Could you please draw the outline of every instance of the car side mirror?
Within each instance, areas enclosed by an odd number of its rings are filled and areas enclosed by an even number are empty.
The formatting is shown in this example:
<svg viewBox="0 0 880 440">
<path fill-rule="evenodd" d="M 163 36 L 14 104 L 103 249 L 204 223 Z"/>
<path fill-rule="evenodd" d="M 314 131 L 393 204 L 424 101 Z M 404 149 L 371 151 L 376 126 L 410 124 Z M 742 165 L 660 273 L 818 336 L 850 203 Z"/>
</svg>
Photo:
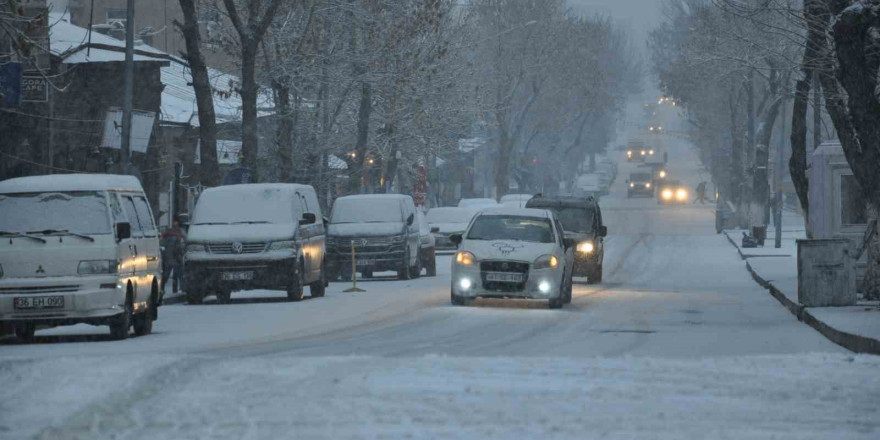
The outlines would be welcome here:
<svg viewBox="0 0 880 440">
<path fill-rule="evenodd" d="M 575 246 L 575 240 L 571 238 L 564 238 L 563 243 L 564 243 L 564 247 L 566 250 L 570 249 Z"/>
<path fill-rule="evenodd" d="M 407 218 L 406 221 L 406 225 L 408 226 L 412 226 L 414 221 L 414 214 L 410 214 Z"/>
<path fill-rule="evenodd" d="M 116 241 L 119 242 L 123 240 L 131 238 L 131 224 L 127 222 L 116 223 Z"/>
<path fill-rule="evenodd" d="M 598 236 L 602 237 L 606 237 L 607 235 L 607 226 L 600 226 L 598 230 Z"/>
<path fill-rule="evenodd" d="M 454 234 L 449 237 L 450 241 L 457 246 L 461 244 L 462 240 L 462 235 L 460 234 Z"/>
<path fill-rule="evenodd" d="M 303 213 L 302 218 L 299 222 L 300 225 L 310 225 L 315 223 L 316 221 L 316 215 L 313 213 Z"/>
<path fill-rule="evenodd" d="M 431 229 L 430 227 L 430 232 L 433 233 L 438 233 L 440 232 L 440 228 L 438 227 L 432 227 Z"/>
</svg>

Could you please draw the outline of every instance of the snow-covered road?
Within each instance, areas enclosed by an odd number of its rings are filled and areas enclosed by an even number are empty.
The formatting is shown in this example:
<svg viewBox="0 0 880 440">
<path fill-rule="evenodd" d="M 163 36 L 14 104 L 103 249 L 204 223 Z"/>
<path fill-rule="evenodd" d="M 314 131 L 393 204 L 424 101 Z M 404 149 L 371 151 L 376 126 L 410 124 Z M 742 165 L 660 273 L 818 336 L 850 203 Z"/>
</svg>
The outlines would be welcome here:
<svg viewBox="0 0 880 440">
<path fill-rule="evenodd" d="M 402 281 L 381 278 L 360 283 L 367 293 L 342 293 L 346 285 L 334 283 L 323 298 L 288 304 L 281 292 L 250 292 L 229 305 L 165 306 L 151 336 L 116 342 L 102 340 L 105 329 L 84 326 L 38 331 L 38 344 L 0 343 L 0 438 L 524 438 L 878 438 L 879 358 L 849 354 L 797 320 L 752 281 L 730 245 L 714 231 L 711 206 L 660 207 L 651 199 L 625 199 L 625 178 L 633 166 L 623 163 L 613 193 L 601 202 L 610 237 L 606 243 L 605 282 L 598 286 L 576 285 L 573 303 L 562 310 L 547 310 L 545 302 L 482 300 L 464 308 L 449 305 L 449 256 L 440 258 L 437 277 Z M 701 178 L 693 155 L 683 146 L 670 151 L 671 171 L 693 187 Z"/>
</svg>

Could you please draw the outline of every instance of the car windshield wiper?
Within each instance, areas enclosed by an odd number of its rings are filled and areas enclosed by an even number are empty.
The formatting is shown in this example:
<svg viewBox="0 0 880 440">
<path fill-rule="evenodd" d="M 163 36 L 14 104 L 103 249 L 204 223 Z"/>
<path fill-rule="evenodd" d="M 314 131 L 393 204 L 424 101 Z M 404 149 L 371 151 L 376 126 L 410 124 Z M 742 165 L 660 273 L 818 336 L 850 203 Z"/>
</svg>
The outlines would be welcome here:
<svg viewBox="0 0 880 440">
<path fill-rule="evenodd" d="M 26 238 L 44 243 L 48 242 L 44 239 L 27 235 L 17 232 L 4 231 L 0 231 L 0 236 L 4 236 L 17 237 Z"/>
<path fill-rule="evenodd" d="M 265 221 L 240 221 L 236 222 L 232 222 L 231 224 L 268 224 L 271 222 Z"/>
<path fill-rule="evenodd" d="M 83 239 L 93 242 L 96 240 L 92 237 L 77 233 L 71 232 L 65 229 L 43 229 L 45 230 L 33 231 L 29 231 L 25 233 L 30 234 L 40 234 L 44 235 L 57 234 L 62 234 L 74 236 Z"/>
</svg>

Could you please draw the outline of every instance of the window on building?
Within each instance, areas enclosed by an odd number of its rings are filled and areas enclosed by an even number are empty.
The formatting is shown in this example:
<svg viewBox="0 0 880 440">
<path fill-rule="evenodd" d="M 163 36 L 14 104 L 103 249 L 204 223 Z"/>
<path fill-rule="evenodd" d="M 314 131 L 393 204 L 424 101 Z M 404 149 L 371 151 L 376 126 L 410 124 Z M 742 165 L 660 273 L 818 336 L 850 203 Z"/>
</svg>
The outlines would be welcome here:
<svg viewBox="0 0 880 440">
<path fill-rule="evenodd" d="M 862 193 L 857 181 L 853 175 L 842 175 L 840 178 L 841 204 L 841 222 L 843 226 L 862 225 L 867 224 L 866 202 L 862 195 Z"/>
</svg>

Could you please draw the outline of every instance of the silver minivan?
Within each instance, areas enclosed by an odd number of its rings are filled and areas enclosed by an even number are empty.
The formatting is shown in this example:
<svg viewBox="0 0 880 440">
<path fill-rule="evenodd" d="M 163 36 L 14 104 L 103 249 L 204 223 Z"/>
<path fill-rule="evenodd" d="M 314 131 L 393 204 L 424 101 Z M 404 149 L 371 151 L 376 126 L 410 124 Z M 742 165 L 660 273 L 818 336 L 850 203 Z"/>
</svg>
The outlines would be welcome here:
<svg viewBox="0 0 880 440">
<path fill-rule="evenodd" d="M 158 318 L 160 267 L 160 257 L 158 233 L 149 204 L 139 181 L 132 176 L 67 174 L 16 178 L 0 182 L 0 323 L 11 324 L 21 339 L 32 339 L 38 325 L 65 325 L 81 323 L 109 326 L 113 339 L 126 338 L 132 325 L 137 336 L 152 332 L 153 321 Z"/>
<path fill-rule="evenodd" d="M 295 184 L 240 184 L 207 189 L 199 196 L 188 232 L 185 255 L 186 297 L 189 304 L 199 304 L 207 295 L 214 294 L 220 303 L 229 303 L 233 291 L 247 289 L 280 289 L 286 291 L 289 301 L 302 300 L 305 285 L 309 285 L 312 298 L 324 296 L 326 284 L 325 267 L 325 233 L 322 214 L 315 191 L 311 186 Z"/>
</svg>

